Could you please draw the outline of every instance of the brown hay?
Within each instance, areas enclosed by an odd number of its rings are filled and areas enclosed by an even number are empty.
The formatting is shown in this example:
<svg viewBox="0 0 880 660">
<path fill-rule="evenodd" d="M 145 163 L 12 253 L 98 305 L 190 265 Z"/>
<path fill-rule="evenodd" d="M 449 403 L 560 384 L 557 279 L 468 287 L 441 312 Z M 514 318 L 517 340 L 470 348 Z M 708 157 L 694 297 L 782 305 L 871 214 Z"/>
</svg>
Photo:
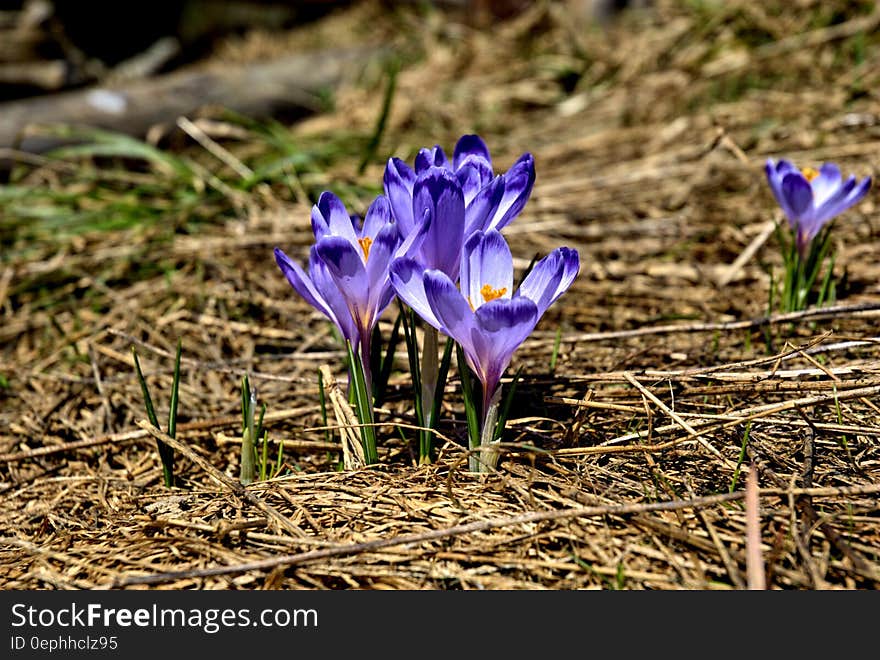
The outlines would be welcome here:
<svg viewBox="0 0 880 660">
<path fill-rule="evenodd" d="M 537 160 L 537 182 L 526 210 L 506 232 L 519 267 L 563 243 L 581 251 L 582 273 L 516 355 L 511 369 L 525 366 L 498 473 L 480 478 L 468 473 L 457 379 L 450 382 L 438 461 L 423 467 L 393 426 L 413 435 L 403 355 L 386 404 L 379 412 L 380 464 L 340 471 L 342 407 L 323 424 L 316 374 L 324 364 L 341 379 L 343 354 L 324 321 L 289 288 L 271 258 L 275 244 L 302 259 L 310 242 L 309 201 L 299 190 L 259 187 L 243 201 L 239 218 L 165 241 L 156 230 L 93 233 L 59 244 L 37 244 L 0 268 L 0 371 L 10 382 L 0 390 L 0 585 L 7 589 L 743 589 L 876 589 L 880 584 L 880 450 L 876 403 L 880 385 L 876 321 L 880 300 L 876 192 L 837 220 L 838 276 L 846 272 L 848 288 L 833 308 L 767 318 L 768 268 L 780 265 L 767 225 L 778 213 L 762 177 L 765 158 L 784 156 L 806 164 L 832 159 L 859 176 L 879 174 L 880 48 L 865 48 L 861 67 L 843 66 L 861 31 L 880 17 L 854 2 L 769 3 L 728 2 L 707 19 L 688 3 L 659 2 L 600 31 L 578 23 L 557 3 L 542 3 L 488 31 L 365 3 L 322 23 L 321 30 L 357 24 L 359 40 L 387 41 L 421 58 L 404 66 L 381 151 L 410 159 L 415 148 L 439 142 L 449 152 L 459 134 L 479 130 L 501 170 L 527 149 Z M 265 404 L 273 455 L 283 439 L 285 476 L 243 487 L 238 482 L 240 378 L 246 371 Z M 181 486 L 167 490 L 130 356 L 136 345 L 161 419 L 166 413 L 177 337 L 183 340 L 177 467 Z M 381 105 L 381 76 L 367 70 L 361 84 L 339 91 L 335 110 L 293 127 L 298 136 L 370 133 Z M 341 162 L 320 183 L 381 181 L 382 162 L 356 175 L 357 163 Z M 29 175 L 34 185 L 54 185 L 66 175 L 46 165 Z M 272 35 L 262 35 L 269 45 L 231 44 L 227 58 L 271 48 Z M 137 263 L 165 263 L 169 274 L 132 277 Z M 815 21 L 832 8 L 849 19 L 816 28 Z M 221 151 L 239 164 L 248 147 L 232 142 Z M 562 332 L 555 369 L 549 369 L 558 327 Z M 51 306 L 35 295 L 41 283 L 51 291 Z M 295 34 L 273 43 L 280 49 L 299 42 Z"/>
</svg>

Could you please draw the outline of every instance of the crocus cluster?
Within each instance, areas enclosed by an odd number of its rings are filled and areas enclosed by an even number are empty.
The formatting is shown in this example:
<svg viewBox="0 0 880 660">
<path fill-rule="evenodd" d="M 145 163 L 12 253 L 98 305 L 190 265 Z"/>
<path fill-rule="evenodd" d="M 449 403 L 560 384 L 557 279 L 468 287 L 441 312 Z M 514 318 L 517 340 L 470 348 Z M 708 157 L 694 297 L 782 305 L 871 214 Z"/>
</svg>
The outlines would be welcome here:
<svg viewBox="0 0 880 660">
<path fill-rule="evenodd" d="M 871 185 L 871 177 L 866 177 L 859 181 L 852 174 L 844 180 L 838 164 L 827 162 L 817 169 L 810 167 L 800 169 L 788 160 L 767 159 L 765 169 L 770 188 L 788 222 L 790 239 L 779 233 L 785 272 L 782 284 L 781 306 L 783 313 L 804 309 L 812 300 L 820 304 L 829 297 L 830 279 L 833 256 L 830 252 L 829 230 L 833 219 L 860 201 L 867 193 Z M 819 277 L 823 266 L 826 270 L 826 277 Z"/>
<path fill-rule="evenodd" d="M 488 147 L 478 135 L 464 135 L 457 141 L 451 161 L 440 146 L 419 150 L 412 167 L 399 158 L 389 158 L 383 177 L 384 193 L 372 202 L 362 222 L 350 215 L 341 201 L 330 192 L 323 192 L 312 211 L 312 226 L 315 238 L 306 272 L 279 248 L 274 249 L 276 261 L 291 285 L 311 305 L 330 319 L 361 358 L 363 366 L 369 365 L 370 341 L 379 317 L 396 296 L 427 324 L 427 329 L 443 333 L 458 344 L 481 387 L 480 423 L 485 426 L 500 393 L 501 379 L 515 352 L 536 326 L 546 309 L 571 286 L 580 268 L 577 251 L 563 246 L 538 261 L 515 290 L 512 254 L 501 232 L 525 208 L 535 181 L 534 158 L 526 152 L 505 172 L 495 174 Z M 482 438 L 496 438 L 493 429 Z"/>
</svg>

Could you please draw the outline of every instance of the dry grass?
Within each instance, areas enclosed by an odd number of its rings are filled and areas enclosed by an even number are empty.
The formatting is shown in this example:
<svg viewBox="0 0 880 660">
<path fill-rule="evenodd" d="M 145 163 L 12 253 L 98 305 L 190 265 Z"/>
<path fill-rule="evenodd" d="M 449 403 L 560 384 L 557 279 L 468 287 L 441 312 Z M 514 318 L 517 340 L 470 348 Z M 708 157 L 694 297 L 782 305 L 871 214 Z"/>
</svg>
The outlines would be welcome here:
<svg viewBox="0 0 880 660">
<path fill-rule="evenodd" d="M 192 225 L 199 208 L 169 205 L 161 221 L 125 229 L 5 239 L 0 272 L 0 494 L 0 584 L 7 589 L 149 588 L 176 589 L 697 589 L 876 589 L 880 584 L 880 428 L 877 405 L 880 382 L 877 193 L 837 220 L 837 274 L 843 281 L 835 306 L 786 317 L 767 315 L 769 273 L 781 263 L 767 225 L 778 214 L 762 175 L 765 158 L 783 156 L 808 164 L 832 159 L 859 176 L 880 174 L 880 52 L 872 3 L 800 1 L 795 11 L 786 3 L 658 3 L 602 31 L 580 25 L 555 4 L 531 10 L 486 32 L 401 10 L 390 15 L 369 3 L 325 20 L 316 30 L 360 30 L 353 38 L 394 44 L 409 54 L 377 157 L 360 174 L 354 154 L 326 161 L 320 168 L 239 190 L 219 185 L 238 175 L 198 145 L 178 146 L 201 164 L 217 217 Z M 334 188 L 361 211 L 381 178 L 384 154 L 410 158 L 416 148 L 438 142 L 450 151 L 458 135 L 474 130 L 486 139 L 501 170 L 527 149 L 535 155 L 538 177 L 531 201 L 507 233 L 519 266 L 563 243 L 581 251 L 582 274 L 513 359 L 523 370 L 499 472 L 483 478 L 468 474 L 458 382 L 450 381 L 440 457 L 432 466 L 416 466 L 404 357 L 380 412 L 380 464 L 342 471 L 339 433 L 322 422 L 316 376 L 322 364 L 341 374 L 341 352 L 325 321 L 292 292 L 270 257 L 275 244 L 302 259 L 310 242 L 309 211 L 315 189 Z M 284 441 L 284 475 L 244 488 L 238 482 L 239 380 L 246 371 L 268 409 L 266 423 L 272 442 Z M 309 144 L 371 134 L 381 103 L 382 71 L 367 69 L 360 82 L 339 91 L 334 110 L 292 127 L 294 139 Z M 180 424 L 175 442 L 179 487 L 165 489 L 130 352 L 136 346 L 161 418 L 166 413 L 177 338 L 183 341 Z M 102 203 L 93 196 L 95 160 L 28 164 L 20 183 L 76 195 L 81 209 Z M 223 57 L 238 58 L 304 43 L 297 33 L 279 41 L 266 35 L 231 44 Z M 260 150 L 247 134 L 220 142 L 236 158 L 249 162 Z M 139 189 L 161 211 L 161 193 Z M 132 181 L 153 173 L 131 170 Z"/>
</svg>

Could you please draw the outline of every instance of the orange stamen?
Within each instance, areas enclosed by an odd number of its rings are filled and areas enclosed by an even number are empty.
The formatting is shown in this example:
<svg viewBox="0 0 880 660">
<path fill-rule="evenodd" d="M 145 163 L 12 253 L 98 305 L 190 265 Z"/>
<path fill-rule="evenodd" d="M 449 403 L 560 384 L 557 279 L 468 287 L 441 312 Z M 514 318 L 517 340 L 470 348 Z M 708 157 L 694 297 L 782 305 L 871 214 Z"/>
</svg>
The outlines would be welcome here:
<svg viewBox="0 0 880 660">
<path fill-rule="evenodd" d="M 368 236 L 357 239 L 363 251 L 365 261 L 368 260 L 369 256 L 370 249 L 373 242 L 373 239 Z"/>
<path fill-rule="evenodd" d="M 820 175 L 819 171 L 811 167 L 807 167 L 801 170 L 802 175 L 806 178 L 808 182 L 811 182 Z"/>
<path fill-rule="evenodd" d="M 490 284 L 485 284 L 480 290 L 480 292 L 483 297 L 484 302 L 488 302 L 499 298 L 503 296 L 506 292 L 508 288 L 504 287 L 499 289 L 494 289 Z"/>
</svg>

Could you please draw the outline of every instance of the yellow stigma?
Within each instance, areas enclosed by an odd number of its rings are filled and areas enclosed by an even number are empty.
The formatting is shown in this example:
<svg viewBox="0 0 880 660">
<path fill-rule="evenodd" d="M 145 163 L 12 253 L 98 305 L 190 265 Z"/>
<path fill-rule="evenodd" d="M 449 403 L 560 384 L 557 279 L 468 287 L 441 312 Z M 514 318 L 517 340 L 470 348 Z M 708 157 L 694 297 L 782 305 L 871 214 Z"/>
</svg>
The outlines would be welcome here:
<svg viewBox="0 0 880 660">
<path fill-rule="evenodd" d="M 373 239 L 368 236 L 357 239 L 363 251 L 365 261 L 368 260 L 369 256 L 370 249 L 373 242 Z"/>
<path fill-rule="evenodd" d="M 479 290 L 483 298 L 484 302 L 488 302 L 499 298 L 503 296 L 506 292 L 508 288 L 504 287 L 499 289 L 494 289 L 490 284 L 486 284 Z"/>
<path fill-rule="evenodd" d="M 808 182 L 811 182 L 820 175 L 819 171 L 811 167 L 807 167 L 801 170 L 802 175 L 806 178 Z"/>
</svg>

